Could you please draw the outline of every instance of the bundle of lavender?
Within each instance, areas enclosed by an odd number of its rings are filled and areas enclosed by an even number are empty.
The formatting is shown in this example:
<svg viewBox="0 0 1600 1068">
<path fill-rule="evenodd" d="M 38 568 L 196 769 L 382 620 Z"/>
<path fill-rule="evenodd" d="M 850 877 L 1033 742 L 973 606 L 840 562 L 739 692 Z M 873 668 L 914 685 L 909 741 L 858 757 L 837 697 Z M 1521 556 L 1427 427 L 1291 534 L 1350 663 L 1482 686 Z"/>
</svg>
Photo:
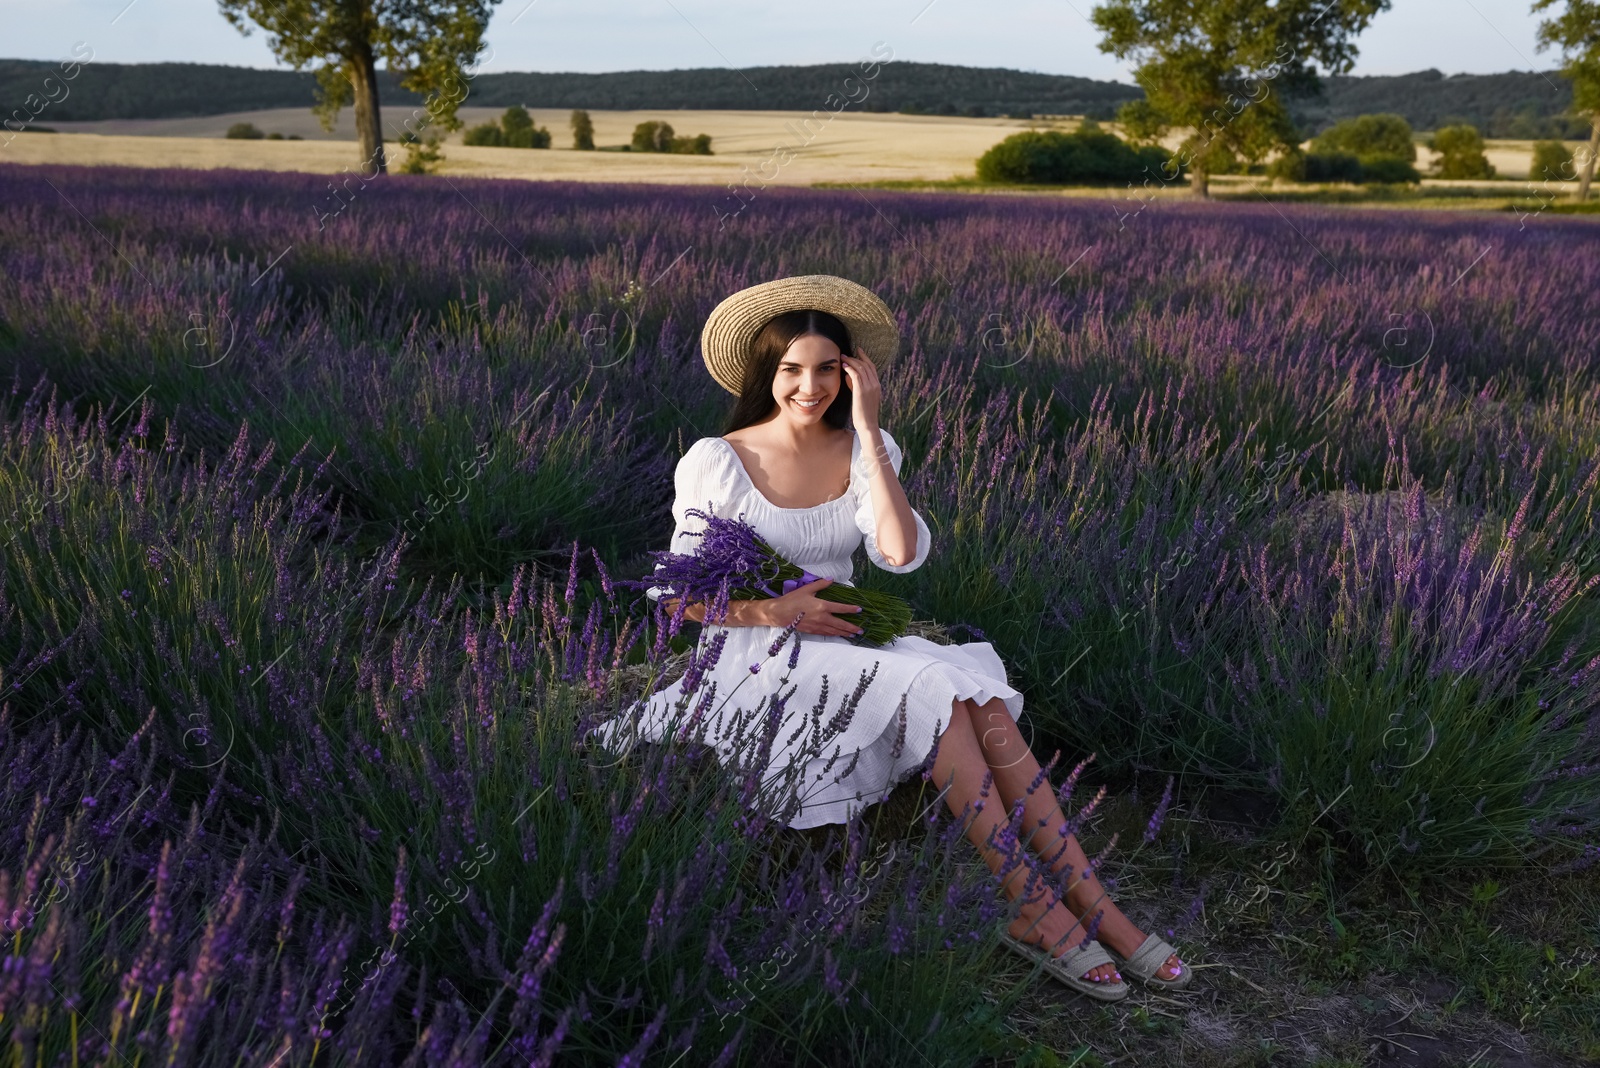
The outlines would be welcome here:
<svg viewBox="0 0 1600 1068">
<path fill-rule="evenodd" d="M 670 592 L 662 595 L 681 598 L 672 620 L 672 631 L 678 630 L 688 603 L 708 603 L 708 622 L 725 619 L 729 600 L 775 598 L 820 578 L 781 556 L 742 519 L 727 519 L 692 508 L 686 514 L 703 518 L 706 525 L 698 551 L 689 555 L 668 551 L 650 552 L 657 569 L 643 582 L 628 583 L 637 587 L 658 587 Z M 890 594 L 836 582 L 815 592 L 817 598 L 862 607 L 862 613 L 849 617 L 861 626 L 863 633 L 848 640 L 859 645 L 880 646 L 906 633 L 913 616 L 908 602 Z"/>
</svg>

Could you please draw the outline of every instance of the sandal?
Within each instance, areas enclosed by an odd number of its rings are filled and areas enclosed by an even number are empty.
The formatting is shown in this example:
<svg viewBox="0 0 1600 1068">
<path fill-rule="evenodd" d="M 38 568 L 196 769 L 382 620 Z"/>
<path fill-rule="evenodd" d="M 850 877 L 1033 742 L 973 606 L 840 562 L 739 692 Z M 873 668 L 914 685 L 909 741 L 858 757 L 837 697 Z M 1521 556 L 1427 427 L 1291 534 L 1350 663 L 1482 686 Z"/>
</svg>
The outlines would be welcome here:
<svg viewBox="0 0 1600 1068">
<path fill-rule="evenodd" d="M 1130 957 L 1125 958 L 1113 951 L 1108 951 L 1121 970 L 1139 979 L 1154 988 L 1170 990 L 1181 989 L 1189 984 L 1194 973 L 1180 961 L 1178 974 L 1170 978 L 1161 977 L 1157 973 L 1168 957 L 1176 953 L 1175 948 L 1155 934 L 1150 934 Z"/>
<path fill-rule="evenodd" d="M 1127 998 L 1129 986 L 1124 982 L 1098 982 L 1085 978 L 1083 974 L 1101 965 L 1114 963 L 1104 948 L 1097 942 L 1092 942 L 1086 948 L 1076 944 L 1060 957 L 1053 956 L 1042 944 L 1024 942 L 1003 931 L 1000 940 L 1007 948 L 1030 961 L 1041 963 L 1052 977 L 1077 991 L 1097 1000 L 1113 1002 Z"/>
</svg>

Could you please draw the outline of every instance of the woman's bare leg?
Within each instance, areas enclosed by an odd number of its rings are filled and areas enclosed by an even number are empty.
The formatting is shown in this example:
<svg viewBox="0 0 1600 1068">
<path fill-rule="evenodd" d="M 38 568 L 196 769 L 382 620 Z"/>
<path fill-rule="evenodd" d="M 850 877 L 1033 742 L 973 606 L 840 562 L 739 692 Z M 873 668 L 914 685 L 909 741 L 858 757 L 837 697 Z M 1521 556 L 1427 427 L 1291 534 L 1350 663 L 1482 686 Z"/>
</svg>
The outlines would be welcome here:
<svg viewBox="0 0 1600 1068">
<path fill-rule="evenodd" d="M 1055 797 L 1055 789 L 1047 781 L 1034 791 L 1024 806 L 1023 832 L 1035 827 L 1029 843 L 1056 873 L 1071 866 L 1072 878 L 1066 901 L 1074 914 L 1087 920 L 1097 911 L 1104 911 L 1096 939 L 1125 958 L 1136 951 L 1147 935 L 1131 922 L 1111 900 L 1097 876 L 1088 868 L 1088 860 L 1074 835 L 1060 836 L 1066 819 Z M 980 707 L 966 701 L 972 727 L 989 768 L 993 770 L 995 787 L 1009 810 L 1037 776 L 1041 767 L 1003 701 L 997 697 Z M 1182 963 L 1173 953 L 1155 973 L 1159 978 L 1170 979 L 1181 973 Z"/>
<path fill-rule="evenodd" d="M 951 811 L 961 818 L 969 803 L 976 804 L 990 769 L 974 731 L 968 701 L 955 701 L 950 724 L 941 737 L 933 770 L 934 781 L 945 790 L 945 800 Z M 1019 916 L 1009 925 L 1011 935 L 1052 948 L 1058 957 L 1084 938 L 1085 930 L 1067 906 L 1060 902 L 1048 886 L 1027 884 L 1029 870 L 1026 865 L 1017 865 L 1002 885 L 1010 900 L 1026 894 Z M 989 797 L 968 824 L 966 836 L 980 851 L 992 871 L 999 873 L 1007 859 L 1002 849 L 988 844 L 989 836 L 1008 822 L 1009 809 L 991 784 Z M 1084 973 L 1085 978 L 1115 984 L 1120 978 L 1114 965 L 1101 965 Z"/>
</svg>

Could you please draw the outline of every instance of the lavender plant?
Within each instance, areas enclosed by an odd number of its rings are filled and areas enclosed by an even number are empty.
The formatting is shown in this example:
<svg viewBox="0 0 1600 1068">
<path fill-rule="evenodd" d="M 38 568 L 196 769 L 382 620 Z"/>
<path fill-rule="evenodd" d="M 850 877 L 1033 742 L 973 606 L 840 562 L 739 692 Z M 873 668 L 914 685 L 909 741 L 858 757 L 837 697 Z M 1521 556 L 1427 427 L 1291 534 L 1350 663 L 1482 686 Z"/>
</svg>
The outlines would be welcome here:
<svg viewBox="0 0 1600 1068">
<path fill-rule="evenodd" d="M 610 574 L 641 574 L 669 528 L 671 462 L 721 418 L 727 399 L 699 366 L 698 329 L 726 293 L 783 274 L 823 272 L 870 280 L 906 326 L 902 357 L 884 368 L 884 419 L 906 451 L 906 489 L 938 532 L 942 553 L 882 587 L 996 645 L 1028 699 L 1035 750 L 1099 751 L 1110 773 L 1141 765 L 1250 788 L 1281 801 L 1281 835 L 1321 842 L 1335 861 L 1440 872 L 1579 870 L 1599 855 L 1595 740 L 1599 462 L 1595 232 L 1578 220 L 1306 209 L 1244 204 L 1172 206 L 1126 221 L 1080 202 L 772 189 L 723 231 L 694 190 L 488 181 L 452 190 L 395 175 L 319 233 L 314 175 L 0 165 L 0 355 L 14 371 L 0 406 L 0 727 L 9 773 L 0 793 L 0 881 L 10 936 L 0 997 L 14 1058 L 79 1060 L 614 1064 L 625 1057 L 743 1065 L 820 1050 L 822 1059 L 970 1063 L 995 1026 L 980 1004 L 995 905 L 957 862 L 958 829 L 851 828 L 810 850 L 756 818 L 783 709 L 744 707 L 746 743 L 726 766 L 696 740 L 698 693 L 672 743 L 600 760 L 582 736 L 660 682 L 683 637 Z"/>
<path fill-rule="evenodd" d="M 241 531 L 310 509 L 318 494 L 248 479 L 244 448 L 223 467 L 147 450 L 137 424 L 117 442 L 102 424 L 79 424 L 39 388 L 19 412 L 5 411 L 4 485 L 25 493 L 81 440 L 98 459 L 9 547 L 0 618 L 4 750 L 28 769 L 8 777 L 0 805 L 8 829 L 0 872 L 0 910 L 11 933 L 0 1000 L 19 1056 L 147 1057 L 198 1065 L 246 1058 L 295 1062 L 605 1063 L 654 1051 L 728 1063 L 762 1063 L 797 1023 L 813 1050 L 868 1049 L 876 1059 L 968 1063 L 994 1023 L 932 1027 L 970 1015 L 984 962 L 952 948 L 984 926 L 987 883 L 933 863 L 876 877 L 862 896 L 838 899 L 836 868 L 856 864 L 863 838 L 791 849 L 782 881 L 771 869 L 774 817 L 752 813 L 754 759 L 728 775 L 710 771 L 707 753 L 663 751 L 618 764 L 595 762 L 577 741 L 585 724 L 617 713 L 640 694 L 623 662 L 648 636 L 615 597 L 581 606 L 575 545 L 564 585 L 521 568 L 486 616 L 461 599 L 462 582 L 389 604 L 383 575 L 294 589 L 282 625 L 332 624 L 324 635 L 302 634 L 273 665 L 278 717 L 254 706 L 249 682 L 194 655 L 175 672 L 186 686 L 148 691 L 142 720 L 126 719 L 119 690 L 50 667 L 142 656 L 134 615 L 97 614 L 96 582 L 117 581 L 153 541 L 209 559 L 218 542 L 247 546 Z M 203 764 L 184 760 L 191 693 L 232 729 L 230 748 Z M 866 912 L 911 887 L 942 902 L 910 941 Z M 727 975 L 756 976 L 785 928 L 821 961 L 730 994 Z M 45 610 L 37 592 L 47 573 L 91 623 L 58 623 L 54 649 L 32 646 Z M 919 1036 L 912 1047 L 884 1029 L 863 1046 L 860 1012 L 884 1012 Z M 247 591 L 252 560 L 238 553 L 216 581 Z M 273 530 L 286 568 L 305 568 L 317 555 L 289 551 L 292 526 Z M 129 524 L 128 536 L 86 538 L 95 515 Z M 819 908 L 831 918 L 827 931 L 805 929 Z M 230 635 L 223 597 L 210 619 Z"/>
</svg>

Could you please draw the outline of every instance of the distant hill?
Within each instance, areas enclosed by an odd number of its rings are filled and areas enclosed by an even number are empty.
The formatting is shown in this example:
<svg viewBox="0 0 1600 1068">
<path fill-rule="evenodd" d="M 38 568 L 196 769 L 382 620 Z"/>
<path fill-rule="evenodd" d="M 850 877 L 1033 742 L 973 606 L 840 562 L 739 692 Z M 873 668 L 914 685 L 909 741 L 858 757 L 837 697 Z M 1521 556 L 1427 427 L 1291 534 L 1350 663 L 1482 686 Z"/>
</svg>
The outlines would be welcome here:
<svg viewBox="0 0 1600 1068">
<path fill-rule="evenodd" d="M 546 108 L 816 110 L 856 72 L 854 64 L 578 73 L 483 73 L 473 81 L 470 102 L 482 106 L 528 105 Z M 1563 115 L 1571 100 L 1570 85 L 1555 71 L 1449 76 L 1430 70 L 1401 76 L 1330 76 L 1322 98 L 1293 101 L 1290 111 L 1308 137 L 1346 116 L 1375 111 L 1399 112 L 1418 130 L 1453 122 L 1469 122 L 1491 137 L 1584 137 L 1587 124 Z M 66 98 L 48 105 L 37 122 L 175 118 L 284 107 L 309 107 L 314 98 L 314 79 L 309 73 L 187 63 L 125 64 L 94 62 L 83 65 Z M 1140 88 L 1124 83 L 1068 76 L 895 60 L 883 64 L 857 110 L 976 115 L 1080 114 L 1108 120 L 1123 102 L 1144 96 Z M 38 92 L 55 65 L 46 61 L 0 60 L 0 119 Z M 380 97 L 385 106 L 417 107 L 421 98 L 399 89 L 396 77 L 380 71 Z"/>
<path fill-rule="evenodd" d="M 1570 83 L 1558 72 L 1511 72 L 1488 75 L 1459 74 L 1446 77 L 1437 68 L 1398 76 L 1324 76 L 1325 96 L 1321 101 L 1300 101 L 1290 107 L 1296 124 L 1312 135 L 1343 118 L 1364 113 L 1389 112 L 1403 115 L 1414 129 L 1430 130 L 1459 122 L 1474 125 L 1488 137 L 1524 139 L 1557 137 L 1588 138 L 1590 127 L 1586 120 L 1564 114 L 1573 100 Z"/>
</svg>

